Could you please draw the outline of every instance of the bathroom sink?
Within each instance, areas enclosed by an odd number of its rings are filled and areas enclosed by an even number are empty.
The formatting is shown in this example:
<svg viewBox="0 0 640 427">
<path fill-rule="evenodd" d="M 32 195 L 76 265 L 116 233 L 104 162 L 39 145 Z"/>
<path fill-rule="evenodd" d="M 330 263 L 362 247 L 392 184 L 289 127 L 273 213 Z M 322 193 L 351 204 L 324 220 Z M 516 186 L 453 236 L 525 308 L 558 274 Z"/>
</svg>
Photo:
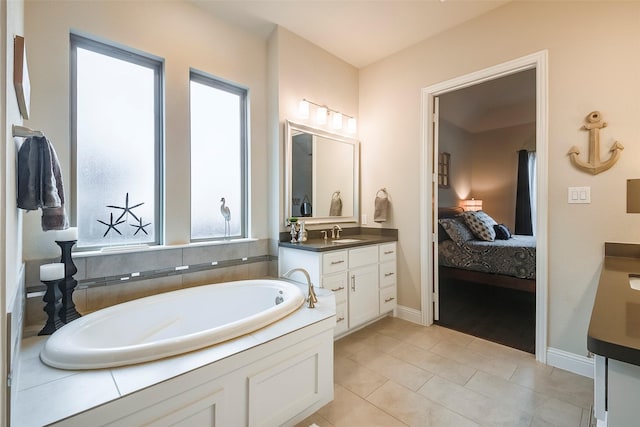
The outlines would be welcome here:
<svg viewBox="0 0 640 427">
<path fill-rule="evenodd" d="M 344 238 L 342 239 L 340 239 L 332 240 L 333 243 L 351 243 L 360 242 L 361 240 L 362 239 Z"/>
<path fill-rule="evenodd" d="M 630 274 L 629 277 L 629 282 L 632 289 L 636 290 L 640 290 L 640 275 L 634 275 Z"/>
</svg>

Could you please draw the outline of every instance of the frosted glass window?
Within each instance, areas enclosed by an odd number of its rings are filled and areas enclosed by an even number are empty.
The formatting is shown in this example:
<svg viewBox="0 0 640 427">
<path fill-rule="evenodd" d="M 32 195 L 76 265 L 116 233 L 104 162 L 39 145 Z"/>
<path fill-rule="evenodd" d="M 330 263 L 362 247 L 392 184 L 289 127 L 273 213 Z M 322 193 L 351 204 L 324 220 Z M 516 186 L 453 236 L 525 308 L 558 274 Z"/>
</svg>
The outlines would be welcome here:
<svg viewBox="0 0 640 427">
<path fill-rule="evenodd" d="M 217 239 L 235 237 L 246 237 L 246 207 L 245 173 L 246 132 L 246 90 L 192 71 L 190 87 L 191 141 L 191 240 Z"/>
<path fill-rule="evenodd" d="M 161 109 L 160 84 L 161 62 L 82 38 L 72 36 L 72 83 L 73 137 L 75 149 L 75 216 L 78 229 L 78 247 L 83 248 L 135 244 L 159 244 L 159 194 Z"/>
</svg>

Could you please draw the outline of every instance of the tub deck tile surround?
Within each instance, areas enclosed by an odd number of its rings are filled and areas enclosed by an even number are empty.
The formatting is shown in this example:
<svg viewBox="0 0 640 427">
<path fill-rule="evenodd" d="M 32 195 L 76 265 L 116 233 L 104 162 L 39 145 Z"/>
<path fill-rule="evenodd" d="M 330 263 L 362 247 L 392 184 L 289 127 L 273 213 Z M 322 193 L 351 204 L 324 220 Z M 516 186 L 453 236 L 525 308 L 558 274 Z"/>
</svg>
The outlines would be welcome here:
<svg viewBox="0 0 640 427">
<path fill-rule="evenodd" d="M 521 426 L 590 427 L 590 408 L 593 401 L 593 380 L 536 362 L 533 355 L 438 326 L 423 327 L 397 318 L 386 317 L 381 320 L 335 342 L 334 351 L 334 400 L 300 423 L 295 427 L 308 427 L 314 423 L 320 427 L 343 427 L 360 425 L 457 427 L 472 426 Z M 508 371 L 496 370 L 494 364 L 478 363 L 476 359 L 491 359 L 508 367 Z"/>
<path fill-rule="evenodd" d="M 236 243 L 228 243 L 224 245 L 220 245 L 184 248 L 182 252 L 183 256 L 182 261 L 183 265 L 187 265 L 207 263 L 214 261 L 223 261 L 233 259 L 239 259 L 249 256 L 249 242 L 238 242 Z"/>
<path fill-rule="evenodd" d="M 308 326 L 312 330 L 335 315 L 335 300 L 333 295 L 318 297 L 319 301 L 314 310 L 303 307 L 280 321 L 247 335 L 200 350 L 152 362 L 110 369 L 82 371 L 69 371 L 52 368 L 40 362 L 39 355 L 47 337 L 30 337 L 23 340 L 20 354 L 21 362 L 20 382 L 17 387 L 16 405 L 12 408 L 12 425 L 23 427 L 46 425 L 128 394 L 137 391 L 211 363 L 225 361 L 231 356 L 244 354 L 244 350 L 263 344 L 267 344 L 276 338 L 282 337 L 287 344 L 294 344 L 291 332 Z"/>
<path fill-rule="evenodd" d="M 163 269 L 169 266 L 178 266 L 183 265 L 182 255 L 183 249 L 178 249 L 154 250 L 148 249 L 147 250 L 134 253 L 108 254 L 87 258 L 86 263 L 86 267 L 89 277 L 105 277 L 123 274 L 129 274 L 137 272 Z"/>
<path fill-rule="evenodd" d="M 108 254 L 73 252 L 74 262 L 78 268 L 78 273 L 74 277 L 80 282 L 74 293 L 74 300 L 79 312 L 85 314 L 111 305 L 162 292 L 207 284 L 264 277 L 277 275 L 277 271 L 270 266 L 274 263 L 269 254 L 271 239 L 247 239 L 240 241 L 229 241 L 209 243 L 200 243 L 173 248 L 169 247 L 151 248 L 144 250 L 114 254 Z M 41 328 L 46 318 L 43 308 L 44 285 L 39 282 L 39 266 L 51 262 L 59 262 L 59 258 L 53 259 L 27 260 L 25 268 L 25 278 L 27 290 L 26 313 L 25 325 L 29 328 L 27 335 L 33 334 L 35 330 Z M 176 271 L 175 267 L 189 265 L 189 269 Z M 133 278 L 132 273 L 141 273 Z"/>
</svg>

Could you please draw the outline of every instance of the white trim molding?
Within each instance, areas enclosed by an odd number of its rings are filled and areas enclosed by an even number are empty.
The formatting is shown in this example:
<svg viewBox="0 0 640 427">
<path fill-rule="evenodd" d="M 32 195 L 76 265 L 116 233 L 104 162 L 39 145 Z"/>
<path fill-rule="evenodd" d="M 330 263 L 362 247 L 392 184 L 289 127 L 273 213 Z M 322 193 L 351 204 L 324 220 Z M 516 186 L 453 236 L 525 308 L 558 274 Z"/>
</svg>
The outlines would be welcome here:
<svg viewBox="0 0 640 427">
<path fill-rule="evenodd" d="M 434 319 L 433 293 L 434 277 L 432 267 L 435 258 L 433 234 L 430 229 L 433 219 L 433 205 L 437 203 L 437 193 L 433 191 L 433 181 L 434 147 L 437 143 L 434 139 L 434 98 L 445 93 L 529 69 L 536 69 L 536 152 L 537 204 L 536 227 L 537 246 L 536 253 L 536 360 L 542 363 L 547 363 L 547 342 L 548 308 L 547 304 L 548 284 L 548 126 L 548 50 L 543 50 L 538 52 L 427 87 L 422 89 L 422 99 L 421 112 L 422 116 L 420 172 L 420 226 L 421 246 L 420 250 L 421 276 L 421 324 L 430 325 Z"/>
<path fill-rule="evenodd" d="M 594 378 L 594 359 L 584 356 L 579 355 L 555 348 L 551 347 L 547 347 L 547 363 L 552 366 L 580 375 L 590 378 Z"/>
<path fill-rule="evenodd" d="M 404 306 L 398 305 L 396 309 L 396 317 L 417 324 L 422 325 L 422 312 L 419 310 Z"/>
</svg>

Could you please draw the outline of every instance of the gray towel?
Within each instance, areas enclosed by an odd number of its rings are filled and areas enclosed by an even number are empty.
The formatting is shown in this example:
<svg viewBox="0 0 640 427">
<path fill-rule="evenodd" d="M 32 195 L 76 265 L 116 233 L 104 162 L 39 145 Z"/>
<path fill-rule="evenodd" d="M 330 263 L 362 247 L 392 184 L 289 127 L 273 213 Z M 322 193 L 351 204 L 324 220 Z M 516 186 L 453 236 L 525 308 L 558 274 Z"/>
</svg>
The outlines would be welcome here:
<svg viewBox="0 0 640 427">
<path fill-rule="evenodd" d="M 342 202 L 339 191 L 337 191 L 333 193 L 332 198 L 330 203 L 330 207 L 329 216 L 341 216 L 342 214 Z"/>
<path fill-rule="evenodd" d="M 383 222 L 387 221 L 388 216 L 389 204 L 388 195 L 386 189 L 380 189 L 377 193 L 374 204 L 374 222 Z M 382 195 L 379 194 L 382 193 Z"/>
<path fill-rule="evenodd" d="M 25 139 L 18 152 L 17 171 L 17 207 L 26 210 L 42 209 L 42 231 L 55 230 L 60 230 L 68 228 L 68 222 L 64 207 L 65 199 L 61 171 L 57 156 L 53 146 L 44 136 L 33 136 Z"/>
</svg>

